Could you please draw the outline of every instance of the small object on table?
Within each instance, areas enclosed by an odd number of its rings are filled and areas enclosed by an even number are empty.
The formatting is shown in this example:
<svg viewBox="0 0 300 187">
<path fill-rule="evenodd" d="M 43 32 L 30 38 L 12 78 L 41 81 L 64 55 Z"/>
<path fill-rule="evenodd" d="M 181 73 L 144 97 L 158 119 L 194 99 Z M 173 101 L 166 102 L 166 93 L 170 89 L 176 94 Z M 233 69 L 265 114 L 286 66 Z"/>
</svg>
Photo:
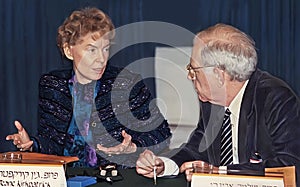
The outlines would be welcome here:
<svg viewBox="0 0 300 187">
<path fill-rule="evenodd" d="M 99 167 L 99 171 L 100 170 L 96 176 L 99 179 L 101 179 L 107 182 L 112 183 L 116 181 L 119 181 L 123 179 L 122 175 L 120 173 L 117 169 L 117 165 L 112 163 L 105 165 Z"/>
<path fill-rule="evenodd" d="M 106 176 L 106 172 L 107 174 L 106 170 L 100 170 L 100 175 L 102 176 Z"/>
<path fill-rule="evenodd" d="M 2 154 L 1 162 L 22 162 L 22 154 L 19 152 L 9 152 Z"/>
<path fill-rule="evenodd" d="M 111 173 L 112 176 L 117 176 L 118 175 L 118 171 L 116 170 L 112 170 Z"/>
<path fill-rule="evenodd" d="M 106 177 L 106 181 L 110 183 L 113 183 L 112 179 L 110 178 L 112 177 Z"/>
<path fill-rule="evenodd" d="M 89 185 L 97 183 L 96 178 L 97 177 L 81 176 L 78 176 L 70 178 L 67 180 L 67 186 L 70 187 L 82 187 L 89 186 Z"/>
</svg>

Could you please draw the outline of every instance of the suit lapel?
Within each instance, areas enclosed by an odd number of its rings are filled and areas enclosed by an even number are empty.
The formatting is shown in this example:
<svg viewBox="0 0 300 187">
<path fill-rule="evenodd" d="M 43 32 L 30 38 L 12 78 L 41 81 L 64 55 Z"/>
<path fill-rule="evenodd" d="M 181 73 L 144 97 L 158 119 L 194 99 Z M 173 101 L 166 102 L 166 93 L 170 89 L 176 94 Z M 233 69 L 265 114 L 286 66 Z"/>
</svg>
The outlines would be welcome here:
<svg viewBox="0 0 300 187">
<path fill-rule="evenodd" d="M 238 138 L 238 147 L 239 163 L 248 162 L 252 151 L 256 151 L 257 150 L 253 150 L 255 145 L 254 144 L 256 140 L 254 131 L 255 129 L 255 104 L 254 104 L 256 93 L 256 88 L 257 80 L 259 76 L 259 70 L 258 70 L 253 73 L 253 74 L 249 80 L 248 84 L 245 90 L 241 105 L 240 113 L 239 117 Z"/>
</svg>

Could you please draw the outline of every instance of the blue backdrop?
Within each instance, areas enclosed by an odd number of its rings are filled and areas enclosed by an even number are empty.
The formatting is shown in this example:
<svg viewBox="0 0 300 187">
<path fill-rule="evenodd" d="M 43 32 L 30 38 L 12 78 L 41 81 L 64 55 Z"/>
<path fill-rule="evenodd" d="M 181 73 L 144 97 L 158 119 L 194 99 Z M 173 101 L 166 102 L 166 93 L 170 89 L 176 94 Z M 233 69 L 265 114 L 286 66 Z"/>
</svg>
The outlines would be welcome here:
<svg viewBox="0 0 300 187">
<path fill-rule="evenodd" d="M 0 7 L 0 43 L 1 47 L 0 54 L 0 123 L 1 127 L 0 136 L 0 152 L 14 150 L 14 146 L 5 140 L 6 135 L 15 132 L 13 121 L 18 119 L 22 122 L 29 133 L 35 134 L 37 126 L 37 118 L 38 80 L 41 74 L 70 64 L 63 61 L 56 45 L 56 32 L 58 27 L 73 10 L 87 6 L 96 6 L 110 15 L 116 27 L 139 21 L 162 21 L 172 23 L 185 28 L 194 33 L 216 23 L 221 22 L 234 25 L 253 37 L 257 44 L 259 59 L 259 67 L 283 79 L 299 94 L 300 90 L 300 50 L 300 1 L 296 0 L 192 0 L 185 1 L 179 0 L 25 0 L 0 0 Z M 116 60 L 117 64 L 124 67 L 135 60 L 145 57 L 154 56 L 154 49 L 157 44 L 138 44 L 125 49 L 118 54 Z M 155 94 L 154 83 L 150 80 L 149 85 Z M 141 72 L 149 70 L 140 69 Z"/>
</svg>

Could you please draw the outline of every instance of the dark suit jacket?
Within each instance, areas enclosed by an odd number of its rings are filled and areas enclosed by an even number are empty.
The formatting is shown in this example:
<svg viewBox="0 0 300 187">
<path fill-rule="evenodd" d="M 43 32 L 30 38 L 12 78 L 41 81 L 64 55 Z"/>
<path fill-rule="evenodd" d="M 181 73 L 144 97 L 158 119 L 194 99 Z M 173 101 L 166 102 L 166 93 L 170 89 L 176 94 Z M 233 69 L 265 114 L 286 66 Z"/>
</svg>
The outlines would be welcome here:
<svg viewBox="0 0 300 187">
<path fill-rule="evenodd" d="M 299 179 L 300 173 L 300 102 L 298 96 L 290 89 L 288 85 L 279 79 L 272 76 L 268 73 L 256 70 L 251 77 L 245 90 L 240 110 L 238 133 L 238 148 L 239 164 L 231 165 L 227 166 L 228 169 L 253 169 L 262 170 L 266 167 L 271 167 L 295 165 Z M 211 104 L 207 102 L 206 103 L 200 102 L 200 118 L 198 126 L 191 135 L 188 143 L 181 147 L 179 152 L 171 158 L 180 166 L 183 162 L 195 160 L 202 160 L 210 163 L 216 166 L 220 166 L 220 130 L 224 114 L 224 107 Z M 257 152 L 262 159 L 262 163 L 256 164 L 250 163 L 250 159 L 254 157 Z"/>
<path fill-rule="evenodd" d="M 123 140 L 121 133 L 122 130 L 126 130 L 126 132 L 132 136 L 132 140 L 137 146 L 139 152 L 146 148 L 150 149 L 157 153 L 168 148 L 171 135 L 170 129 L 167 122 L 160 112 L 157 106 L 153 105 L 149 106 L 152 98 L 150 91 L 143 82 L 140 76 L 125 69 L 121 69 L 113 66 L 108 66 L 100 80 L 96 83 L 97 96 L 95 98 L 95 107 L 92 111 L 90 120 L 93 137 L 94 142 L 108 147 L 120 144 Z M 64 155 L 64 148 L 75 141 L 74 136 L 67 133 L 72 119 L 73 111 L 72 97 L 70 89 L 70 80 L 73 74 L 71 69 L 65 70 L 54 71 L 41 76 L 39 87 L 39 121 L 38 132 L 36 136 L 31 137 L 34 142 L 33 151 L 51 154 L 60 155 Z M 138 153 L 131 154 L 132 160 L 126 155 L 112 155 L 109 159 L 121 165 L 134 166 Z M 99 165 L 107 163 L 107 155 L 99 153 Z"/>
</svg>

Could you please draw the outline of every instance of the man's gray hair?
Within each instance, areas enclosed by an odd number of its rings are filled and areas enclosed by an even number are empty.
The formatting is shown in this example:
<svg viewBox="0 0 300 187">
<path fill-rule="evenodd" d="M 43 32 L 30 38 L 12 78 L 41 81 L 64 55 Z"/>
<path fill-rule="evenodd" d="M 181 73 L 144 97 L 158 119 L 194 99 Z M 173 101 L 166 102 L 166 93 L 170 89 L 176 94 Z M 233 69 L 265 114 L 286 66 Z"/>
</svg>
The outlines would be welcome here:
<svg viewBox="0 0 300 187">
<path fill-rule="evenodd" d="M 221 24 L 217 24 L 217 25 L 210 27 L 207 29 L 198 33 L 195 39 L 199 39 L 204 42 L 205 46 L 201 50 L 201 59 L 204 66 L 216 66 L 221 69 L 225 71 L 230 75 L 232 80 L 244 81 L 248 79 L 255 70 L 257 63 L 257 55 L 255 47 L 255 43 L 252 38 L 247 35 L 243 32 L 229 25 Z"/>
</svg>

